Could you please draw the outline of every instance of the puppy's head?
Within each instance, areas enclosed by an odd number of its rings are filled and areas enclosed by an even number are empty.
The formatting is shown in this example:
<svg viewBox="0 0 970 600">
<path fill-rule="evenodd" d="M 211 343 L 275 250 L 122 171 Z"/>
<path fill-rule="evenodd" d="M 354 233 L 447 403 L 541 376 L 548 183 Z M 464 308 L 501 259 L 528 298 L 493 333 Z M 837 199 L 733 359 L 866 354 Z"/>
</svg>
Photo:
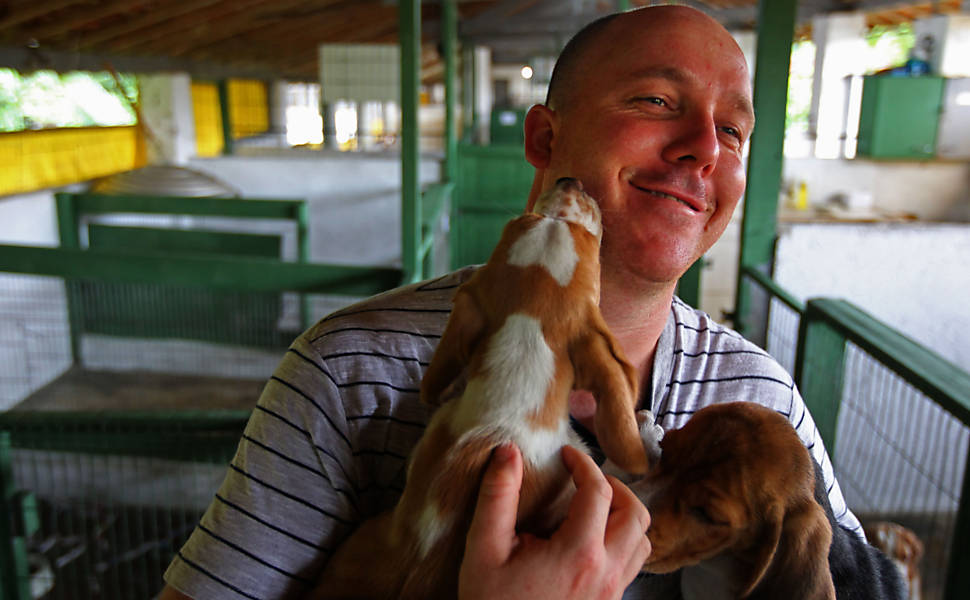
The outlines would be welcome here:
<svg viewBox="0 0 970 600">
<path fill-rule="evenodd" d="M 823 511 L 813 499 L 814 477 L 811 458 L 788 421 L 774 411 L 753 403 L 739 402 L 711 406 L 698 411 L 683 428 L 667 432 L 661 443 L 662 454 L 658 466 L 642 481 L 632 486 L 651 512 L 651 524 L 648 534 L 653 550 L 643 570 L 656 573 L 666 573 L 716 557 L 729 557 L 734 579 L 743 596 L 756 587 L 778 555 L 784 532 L 800 527 L 828 527 Z M 820 539 L 825 547 L 811 550 L 825 560 L 830 534 Z M 803 557 L 807 560 L 817 560 L 819 556 Z M 799 525 L 799 519 L 809 519 Z"/>
<path fill-rule="evenodd" d="M 559 179 L 554 187 L 540 196 L 533 207 L 533 213 L 578 224 L 582 226 L 599 240 L 602 236 L 601 215 L 598 205 L 589 195 L 584 192 L 581 182 L 577 179 L 565 177 Z"/>
</svg>

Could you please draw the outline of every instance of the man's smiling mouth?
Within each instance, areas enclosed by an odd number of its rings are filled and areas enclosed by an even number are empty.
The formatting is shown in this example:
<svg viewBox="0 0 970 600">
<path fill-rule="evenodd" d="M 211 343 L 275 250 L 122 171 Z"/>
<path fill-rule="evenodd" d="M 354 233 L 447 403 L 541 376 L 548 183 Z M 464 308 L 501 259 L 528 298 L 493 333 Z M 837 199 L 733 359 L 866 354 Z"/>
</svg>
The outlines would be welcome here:
<svg viewBox="0 0 970 600">
<path fill-rule="evenodd" d="M 677 196 L 667 193 L 647 188 L 645 188 L 634 185 L 635 188 L 643 192 L 659 197 L 673 200 L 688 208 L 694 212 L 701 212 L 701 210 L 696 206 L 688 202 Z"/>
</svg>

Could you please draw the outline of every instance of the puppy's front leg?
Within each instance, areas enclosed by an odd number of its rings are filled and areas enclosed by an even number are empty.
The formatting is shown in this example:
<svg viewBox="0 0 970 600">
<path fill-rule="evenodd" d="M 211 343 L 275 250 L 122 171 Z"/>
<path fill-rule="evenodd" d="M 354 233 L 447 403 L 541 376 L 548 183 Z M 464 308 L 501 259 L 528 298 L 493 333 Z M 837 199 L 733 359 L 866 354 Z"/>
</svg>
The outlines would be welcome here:
<svg viewBox="0 0 970 600">
<path fill-rule="evenodd" d="M 440 406 L 445 400 L 442 395 L 461 375 L 474 349 L 480 341 L 486 325 L 485 316 L 472 295 L 467 289 L 459 288 L 454 298 L 452 311 L 444 331 L 430 363 L 422 379 L 420 389 L 420 397 L 422 401 L 434 406 Z"/>
<path fill-rule="evenodd" d="M 634 474 L 645 474 L 648 466 L 634 414 L 637 397 L 637 372 L 619 353 L 611 336 L 605 329 L 595 328 L 571 346 L 570 356 L 575 372 L 575 388 L 590 390 L 596 401 L 595 421 L 597 438 L 606 455 L 624 471 Z"/>
</svg>

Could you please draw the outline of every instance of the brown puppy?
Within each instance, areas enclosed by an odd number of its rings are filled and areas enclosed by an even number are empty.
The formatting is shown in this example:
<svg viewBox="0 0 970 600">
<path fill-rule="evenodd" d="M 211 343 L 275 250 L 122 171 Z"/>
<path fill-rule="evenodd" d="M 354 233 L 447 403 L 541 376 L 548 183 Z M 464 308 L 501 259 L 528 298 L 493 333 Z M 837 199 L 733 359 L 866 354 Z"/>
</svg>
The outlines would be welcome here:
<svg viewBox="0 0 970 600">
<path fill-rule="evenodd" d="M 510 221 L 488 263 L 457 290 L 451 316 L 421 384 L 421 399 L 439 406 L 410 458 L 405 490 L 394 510 L 364 523 L 338 550 L 326 567 L 313 598 L 448 598 L 456 596 L 458 571 L 483 469 L 495 447 L 511 440 L 522 450 L 524 470 L 518 513 L 518 529 L 532 533 L 547 534 L 562 521 L 574 488 L 559 456 L 563 445 L 583 446 L 569 425 L 568 398 L 571 389 L 589 389 L 597 400 L 596 429 L 606 454 L 622 469 L 643 475 L 647 463 L 634 415 L 637 392 L 636 371 L 626 362 L 599 312 L 599 248 L 601 233 L 599 208 L 576 180 L 564 179 L 537 201 L 534 211 Z"/>
<path fill-rule="evenodd" d="M 922 588 L 920 572 L 920 563 L 924 554 L 924 545 L 917 535 L 912 531 L 898 524 L 884 521 L 864 524 L 865 533 L 871 544 L 887 555 L 900 572 L 908 595 L 908 600 L 922 600 Z"/>
<path fill-rule="evenodd" d="M 826 514 L 815 498 L 815 469 L 811 456 L 786 418 L 767 408 L 747 401 L 709 406 L 697 412 L 683 428 L 667 432 L 660 443 L 661 453 L 658 465 L 642 480 L 630 485 L 652 514 L 648 536 L 654 549 L 643 570 L 654 573 L 669 573 L 681 568 L 681 590 L 685 600 L 704 599 L 835 599 L 835 590 L 827 559 L 833 532 Z M 648 435 L 654 428 L 643 428 Z"/>
</svg>

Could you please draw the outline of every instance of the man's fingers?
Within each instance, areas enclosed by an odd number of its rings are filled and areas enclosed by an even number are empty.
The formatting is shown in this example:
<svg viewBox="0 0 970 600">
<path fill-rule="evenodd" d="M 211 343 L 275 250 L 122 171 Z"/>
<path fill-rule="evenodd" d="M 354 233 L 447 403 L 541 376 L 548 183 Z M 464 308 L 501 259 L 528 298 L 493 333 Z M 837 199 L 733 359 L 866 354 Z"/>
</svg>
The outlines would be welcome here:
<svg viewBox="0 0 970 600">
<path fill-rule="evenodd" d="M 593 460 L 586 454 L 568 445 L 562 448 L 562 459 L 576 486 L 577 490 L 571 504 L 565 521 L 555 535 L 576 544 L 584 544 L 590 542 L 602 543 L 613 494 L 613 489 Z"/>
<path fill-rule="evenodd" d="M 515 528 L 519 495 L 522 478 L 522 466 L 521 453 L 514 444 L 509 443 L 496 447 L 482 480 L 475 511 L 466 541 L 466 557 L 487 565 L 498 566 L 506 561 L 514 548 L 516 536 Z"/>
<path fill-rule="evenodd" d="M 651 551 L 651 546 L 646 533 L 650 524 L 650 516 L 643 504 L 629 488 L 616 478 L 606 476 L 613 489 L 613 499 L 610 516 L 606 527 L 605 542 L 608 553 L 620 557 L 628 557 L 625 571 L 632 579 L 641 569 Z"/>
</svg>

